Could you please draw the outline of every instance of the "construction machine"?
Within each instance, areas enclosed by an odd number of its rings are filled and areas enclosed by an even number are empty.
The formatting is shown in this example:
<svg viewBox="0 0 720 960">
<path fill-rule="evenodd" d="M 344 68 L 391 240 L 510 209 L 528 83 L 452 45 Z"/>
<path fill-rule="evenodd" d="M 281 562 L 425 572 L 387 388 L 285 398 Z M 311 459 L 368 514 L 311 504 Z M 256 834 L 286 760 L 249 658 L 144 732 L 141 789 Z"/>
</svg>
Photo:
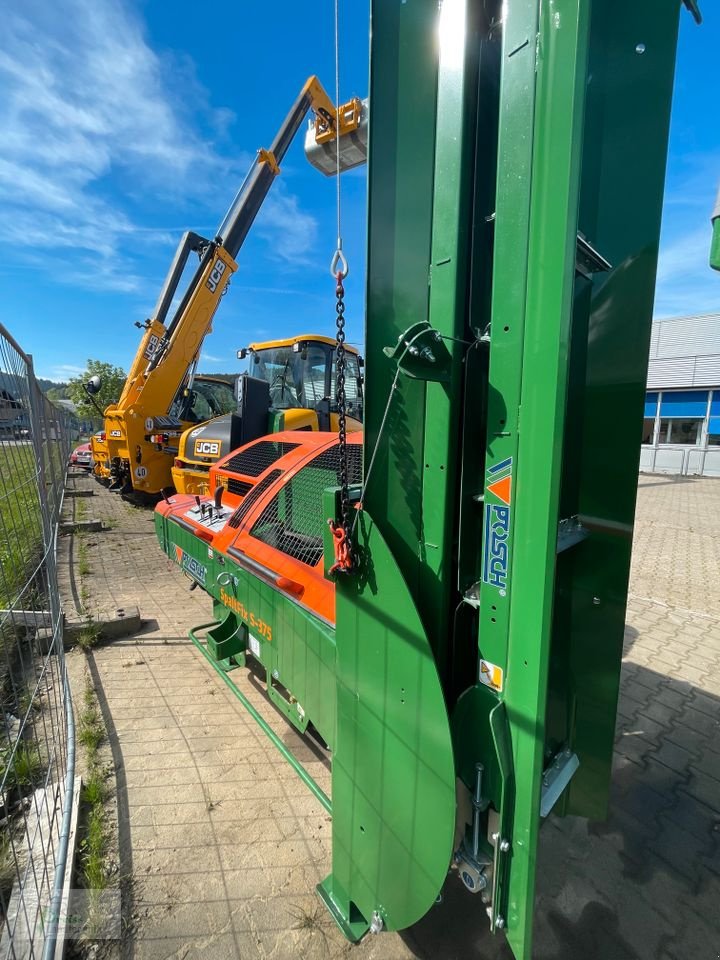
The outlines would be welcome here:
<svg viewBox="0 0 720 960">
<path fill-rule="evenodd" d="M 261 149 L 213 240 L 187 231 L 179 244 L 151 318 L 139 326 L 145 330 L 119 401 L 105 409 L 105 429 L 112 486 L 122 491 L 154 496 L 172 483 L 171 470 L 175 456 L 174 444 L 168 444 L 158 437 L 178 438 L 189 425 L 170 410 L 183 382 L 191 383 L 205 336 L 211 332 L 213 317 L 237 266 L 236 257 L 276 177 L 289 146 L 310 112 L 313 116 L 304 147 L 309 161 L 324 173 L 340 172 L 364 162 L 367 125 L 367 106 L 357 97 L 335 108 L 316 76 L 308 79 L 269 148 Z M 194 253 L 201 259 L 169 322 L 168 317 L 189 258 Z"/>
<path fill-rule="evenodd" d="M 450 932 L 457 918 L 440 895 L 445 884 L 463 884 L 475 921 L 505 939 L 517 960 L 531 960 L 539 829 L 548 816 L 604 817 L 608 805 L 680 0 L 418 0 L 408 3 L 373 0 L 365 349 L 367 369 L 364 434 L 283 432 L 246 444 L 210 469 L 211 497 L 171 497 L 156 508 L 156 531 L 163 550 L 213 599 L 214 619 L 189 635 L 332 817 L 332 866 L 317 892 L 348 939 L 409 927 L 433 909 Z M 248 658 L 265 678 L 268 696 L 293 725 L 325 743 L 332 763 L 332 801 L 249 700 L 232 675 Z"/>
<path fill-rule="evenodd" d="M 101 430 L 94 434 L 90 439 L 90 444 L 93 462 L 92 472 L 96 479 L 104 483 L 110 483 L 109 451 L 105 431 Z"/>
<path fill-rule="evenodd" d="M 182 435 L 172 470 L 173 485 L 178 493 L 205 494 L 210 493 L 209 468 L 232 450 L 265 434 L 288 430 L 338 430 L 338 404 L 335 392 L 335 341 L 325 336 L 304 334 L 290 338 L 251 344 L 237 353 L 240 359 L 249 359 L 249 371 L 237 379 L 237 407 L 235 411 L 188 430 Z M 348 345 L 346 349 L 346 386 L 347 426 L 349 430 L 360 430 L 362 425 L 362 359 L 355 347 Z"/>
</svg>

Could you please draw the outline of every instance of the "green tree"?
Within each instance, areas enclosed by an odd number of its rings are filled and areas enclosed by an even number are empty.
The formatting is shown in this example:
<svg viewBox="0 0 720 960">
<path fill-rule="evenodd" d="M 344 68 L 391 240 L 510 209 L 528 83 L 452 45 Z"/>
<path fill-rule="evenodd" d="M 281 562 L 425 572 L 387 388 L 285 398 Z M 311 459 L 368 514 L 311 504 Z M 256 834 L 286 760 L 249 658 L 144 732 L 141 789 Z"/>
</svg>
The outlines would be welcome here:
<svg viewBox="0 0 720 960">
<path fill-rule="evenodd" d="M 117 401 L 122 391 L 126 378 L 126 373 L 119 367 L 98 360 L 88 359 L 86 371 L 78 377 L 70 379 L 68 386 L 68 396 L 75 404 L 80 415 L 91 417 L 97 416 L 97 410 L 89 398 L 84 386 L 92 376 L 99 376 L 101 380 L 101 390 L 94 397 L 98 407 L 103 410 L 110 404 Z"/>
<path fill-rule="evenodd" d="M 58 383 L 60 384 L 55 384 L 45 390 L 46 395 L 49 400 L 53 402 L 60 400 L 70 399 L 68 395 L 68 387 L 66 383 Z"/>
</svg>

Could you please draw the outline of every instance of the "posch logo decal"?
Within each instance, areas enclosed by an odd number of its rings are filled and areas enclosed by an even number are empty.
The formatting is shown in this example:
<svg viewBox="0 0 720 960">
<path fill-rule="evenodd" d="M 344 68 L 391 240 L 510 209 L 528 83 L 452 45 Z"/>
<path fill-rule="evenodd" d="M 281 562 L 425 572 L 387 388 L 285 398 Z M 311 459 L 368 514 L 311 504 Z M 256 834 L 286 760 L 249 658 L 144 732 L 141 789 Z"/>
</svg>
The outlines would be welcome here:
<svg viewBox="0 0 720 960">
<path fill-rule="evenodd" d="M 482 572 L 483 581 L 499 590 L 501 597 L 506 594 L 509 566 L 509 538 L 511 519 L 512 473 L 512 458 L 508 458 L 488 469 L 487 474 Z"/>
<path fill-rule="evenodd" d="M 175 554 L 177 563 L 181 566 L 181 569 L 198 582 L 201 586 L 205 586 L 207 575 L 207 568 L 192 556 L 184 551 L 177 545 L 175 545 Z"/>
<path fill-rule="evenodd" d="M 196 439 L 194 446 L 194 452 L 195 456 L 218 456 L 220 452 L 221 441 L 216 440 Z"/>
</svg>

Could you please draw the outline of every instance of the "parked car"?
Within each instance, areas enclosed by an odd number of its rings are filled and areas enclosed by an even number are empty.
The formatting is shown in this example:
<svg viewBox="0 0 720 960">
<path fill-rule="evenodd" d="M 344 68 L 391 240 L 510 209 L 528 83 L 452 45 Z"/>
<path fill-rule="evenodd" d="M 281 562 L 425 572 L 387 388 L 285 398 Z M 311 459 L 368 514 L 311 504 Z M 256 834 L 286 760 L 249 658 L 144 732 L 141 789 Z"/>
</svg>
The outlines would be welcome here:
<svg viewBox="0 0 720 960">
<path fill-rule="evenodd" d="M 76 447 L 71 454 L 70 459 L 70 464 L 90 470 L 94 466 L 90 443 L 86 442 Z"/>
</svg>

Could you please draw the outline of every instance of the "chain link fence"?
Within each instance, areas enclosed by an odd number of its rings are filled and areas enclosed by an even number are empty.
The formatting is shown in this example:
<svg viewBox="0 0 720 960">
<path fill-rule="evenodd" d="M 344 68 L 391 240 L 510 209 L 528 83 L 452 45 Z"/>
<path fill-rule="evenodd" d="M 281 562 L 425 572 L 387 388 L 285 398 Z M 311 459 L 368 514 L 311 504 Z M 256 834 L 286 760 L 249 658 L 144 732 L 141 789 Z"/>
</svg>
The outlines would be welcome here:
<svg viewBox="0 0 720 960">
<path fill-rule="evenodd" d="M 69 454 L 78 436 L 75 422 L 69 412 L 52 405 L 43 395 L 33 373 L 32 361 L 0 324 L 0 695 L 2 699 L 2 729 L 0 733 L 0 960 L 54 957 L 66 864 L 74 774 L 74 738 L 73 715 L 63 649 L 63 631 L 56 570 L 57 537 Z"/>
</svg>

